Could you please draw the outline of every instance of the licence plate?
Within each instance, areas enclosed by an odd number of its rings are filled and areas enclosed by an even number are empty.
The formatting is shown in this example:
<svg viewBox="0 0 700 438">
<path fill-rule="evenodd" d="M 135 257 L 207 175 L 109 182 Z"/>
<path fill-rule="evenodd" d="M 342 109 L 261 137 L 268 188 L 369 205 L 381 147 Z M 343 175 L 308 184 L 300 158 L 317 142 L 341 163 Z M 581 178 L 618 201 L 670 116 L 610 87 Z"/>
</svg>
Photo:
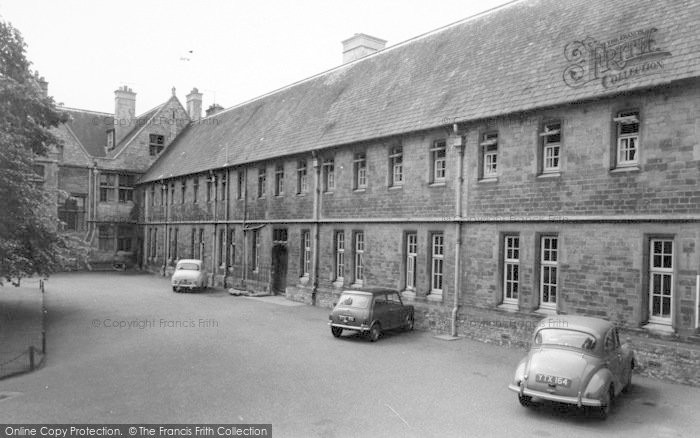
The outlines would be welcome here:
<svg viewBox="0 0 700 438">
<path fill-rule="evenodd" d="M 536 374 L 536 382 L 559 386 L 567 388 L 571 386 L 571 379 L 549 375 L 541 374 Z"/>
<path fill-rule="evenodd" d="M 346 322 L 344 323 L 350 322 L 354 322 L 355 320 L 355 318 L 351 316 L 341 316 L 340 318 L 342 322 Z"/>
</svg>

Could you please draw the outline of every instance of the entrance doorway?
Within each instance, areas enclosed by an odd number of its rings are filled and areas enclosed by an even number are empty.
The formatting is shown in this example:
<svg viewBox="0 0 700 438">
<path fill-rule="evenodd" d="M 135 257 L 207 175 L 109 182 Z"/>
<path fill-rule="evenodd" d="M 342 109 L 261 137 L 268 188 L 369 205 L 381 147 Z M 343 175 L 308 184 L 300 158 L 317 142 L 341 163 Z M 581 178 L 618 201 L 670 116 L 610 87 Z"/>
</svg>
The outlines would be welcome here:
<svg viewBox="0 0 700 438">
<path fill-rule="evenodd" d="M 288 257 L 288 252 L 286 244 L 277 243 L 273 245 L 272 252 L 272 267 L 271 277 L 272 283 L 272 292 L 275 294 L 285 294 L 286 290 Z"/>
</svg>

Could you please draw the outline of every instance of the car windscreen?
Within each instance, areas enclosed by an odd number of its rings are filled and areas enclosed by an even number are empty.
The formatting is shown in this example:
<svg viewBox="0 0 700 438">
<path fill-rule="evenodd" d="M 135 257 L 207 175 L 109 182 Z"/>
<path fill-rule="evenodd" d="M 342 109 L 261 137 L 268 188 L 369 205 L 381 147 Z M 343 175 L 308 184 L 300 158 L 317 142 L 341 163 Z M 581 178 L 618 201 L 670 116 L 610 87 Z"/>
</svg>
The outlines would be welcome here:
<svg viewBox="0 0 700 438">
<path fill-rule="evenodd" d="M 371 300 L 371 296 L 367 295 L 351 294 L 342 294 L 338 302 L 338 306 L 344 307 L 348 307 L 364 309 L 368 308 Z"/>
<path fill-rule="evenodd" d="M 593 335 L 581 331 L 555 328 L 540 329 L 535 338 L 535 344 L 542 345 L 553 345 L 577 348 L 590 351 L 595 348 L 596 341 Z"/>
<path fill-rule="evenodd" d="M 177 265 L 177 270 L 192 270 L 197 271 L 199 270 L 199 266 L 195 263 L 184 263 Z"/>
</svg>

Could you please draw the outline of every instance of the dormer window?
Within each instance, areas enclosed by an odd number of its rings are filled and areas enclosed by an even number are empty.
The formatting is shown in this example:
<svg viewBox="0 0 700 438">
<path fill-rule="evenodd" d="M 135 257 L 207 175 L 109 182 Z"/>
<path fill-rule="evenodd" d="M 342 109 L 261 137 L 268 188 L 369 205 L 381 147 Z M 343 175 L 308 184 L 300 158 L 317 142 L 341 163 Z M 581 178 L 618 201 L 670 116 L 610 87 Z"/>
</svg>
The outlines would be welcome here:
<svg viewBox="0 0 700 438">
<path fill-rule="evenodd" d="M 149 137 L 149 152 L 151 156 L 155 156 L 159 155 L 162 151 L 164 147 L 164 135 L 150 134 Z"/>
</svg>

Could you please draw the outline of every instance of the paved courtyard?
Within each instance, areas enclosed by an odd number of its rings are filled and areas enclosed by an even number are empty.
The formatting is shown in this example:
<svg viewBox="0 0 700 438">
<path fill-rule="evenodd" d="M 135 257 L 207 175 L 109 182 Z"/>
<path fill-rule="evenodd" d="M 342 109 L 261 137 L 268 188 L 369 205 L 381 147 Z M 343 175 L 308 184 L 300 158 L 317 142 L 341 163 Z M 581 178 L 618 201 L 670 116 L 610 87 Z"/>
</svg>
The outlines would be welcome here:
<svg viewBox="0 0 700 438">
<path fill-rule="evenodd" d="M 637 377 L 631 394 L 623 395 L 607 422 L 590 418 L 574 410 L 559 410 L 550 405 L 527 411 L 505 387 L 522 352 L 466 340 L 442 341 L 425 332 L 390 333 L 375 344 L 354 336 L 334 339 L 326 325 L 328 310 L 288 302 L 278 297 L 256 298 L 234 297 L 219 289 L 200 293 L 174 294 L 165 278 L 144 274 L 122 273 L 80 273 L 54 275 L 47 284 L 48 330 L 48 353 L 41 370 L 0 381 L 0 423 L 169 423 L 272 423 L 274 437 L 352 437 L 359 436 L 414 437 L 490 436 L 583 437 L 616 436 L 695 436 L 700 427 L 698 408 L 700 390 Z"/>
</svg>

